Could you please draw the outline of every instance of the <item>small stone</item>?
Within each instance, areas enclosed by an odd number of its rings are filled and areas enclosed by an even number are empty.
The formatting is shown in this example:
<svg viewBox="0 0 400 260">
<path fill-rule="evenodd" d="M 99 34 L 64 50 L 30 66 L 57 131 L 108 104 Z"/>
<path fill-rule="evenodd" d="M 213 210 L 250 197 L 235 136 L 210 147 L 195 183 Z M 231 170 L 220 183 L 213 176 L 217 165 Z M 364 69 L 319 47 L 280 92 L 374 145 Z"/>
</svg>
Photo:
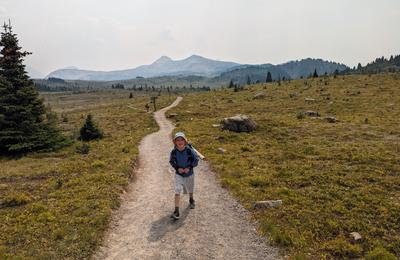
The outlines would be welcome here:
<svg viewBox="0 0 400 260">
<path fill-rule="evenodd" d="M 266 93 L 262 92 L 258 93 L 252 98 L 255 99 L 265 99 L 266 97 Z"/>
<path fill-rule="evenodd" d="M 362 238 L 362 236 L 357 232 L 351 232 L 350 235 L 351 238 L 355 241 L 361 240 Z"/>
<path fill-rule="evenodd" d="M 229 99 L 228 98 L 227 103 L 233 103 L 235 102 L 231 99 Z"/>
<path fill-rule="evenodd" d="M 283 201 L 281 200 L 267 200 L 265 201 L 258 201 L 254 203 L 253 207 L 254 209 L 267 208 L 273 208 L 279 206 L 283 204 Z"/>
<path fill-rule="evenodd" d="M 222 126 L 219 124 L 212 124 L 212 127 L 216 128 Z"/>
<path fill-rule="evenodd" d="M 215 139 L 216 140 L 220 141 L 225 140 L 225 137 L 223 136 L 219 136 L 215 137 Z"/>
<path fill-rule="evenodd" d="M 305 111 L 305 113 L 304 111 L 305 115 L 312 117 L 319 117 L 320 115 L 318 112 L 314 111 Z"/>
<path fill-rule="evenodd" d="M 313 98 L 305 98 L 305 101 L 308 102 L 314 102 L 317 100 Z"/>
<path fill-rule="evenodd" d="M 167 118 L 173 118 L 178 116 L 179 115 L 175 113 L 171 113 L 167 115 Z"/>
<path fill-rule="evenodd" d="M 217 149 L 218 153 L 223 154 L 226 152 L 226 149 L 220 147 L 220 148 Z"/>
<path fill-rule="evenodd" d="M 336 118 L 332 116 L 329 116 L 324 118 L 328 123 L 336 123 L 337 121 L 337 119 Z"/>
</svg>

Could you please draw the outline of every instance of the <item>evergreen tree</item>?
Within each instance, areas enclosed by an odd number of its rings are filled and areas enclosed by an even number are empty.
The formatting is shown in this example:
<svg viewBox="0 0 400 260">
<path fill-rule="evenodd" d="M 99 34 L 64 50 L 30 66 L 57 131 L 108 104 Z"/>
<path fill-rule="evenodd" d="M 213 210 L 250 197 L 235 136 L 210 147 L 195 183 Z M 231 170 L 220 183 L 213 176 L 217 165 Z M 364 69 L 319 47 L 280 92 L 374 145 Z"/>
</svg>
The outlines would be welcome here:
<svg viewBox="0 0 400 260">
<path fill-rule="evenodd" d="M 268 83 L 272 82 L 272 76 L 270 72 L 267 73 L 266 83 Z"/>
<path fill-rule="evenodd" d="M 84 124 L 80 130 L 80 135 L 79 139 L 83 141 L 88 141 L 96 139 L 100 139 L 103 137 L 103 133 L 102 132 L 95 123 L 91 114 L 89 114 L 86 119 L 85 123 Z"/>
<path fill-rule="evenodd" d="M 314 78 L 318 78 L 317 70 L 315 69 L 313 74 L 312 77 Z"/>
<path fill-rule="evenodd" d="M 131 100 L 133 97 L 133 95 L 131 91 L 129 97 Z"/>
<path fill-rule="evenodd" d="M 251 80 L 249 75 L 247 78 L 247 85 L 250 85 L 251 84 Z"/>
<path fill-rule="evenodd" d="M 47 109 L 45 107 L 33 83 L 29 78 L 25 70 L 25 66 L 23 62 L 25 56 L 31 53 L 25 51 L 23 52 L 19 46 L 17 36 L 12 31 L 11 25 L 4 24 L 4 32 L 1 33 L 0 42 L 0 129 L 0 154 L 18 154 L 35 151 L 47 151 L 54 150 L 66 145 L 68 143 L 56 126 L 56 116 Z"/>
<path fill-rule="evenodd" d="M 228 88 L 233 88 L 234 86 L 234 84 L 232 80 L 231 80 L 228 86 Z"/>
</svg>

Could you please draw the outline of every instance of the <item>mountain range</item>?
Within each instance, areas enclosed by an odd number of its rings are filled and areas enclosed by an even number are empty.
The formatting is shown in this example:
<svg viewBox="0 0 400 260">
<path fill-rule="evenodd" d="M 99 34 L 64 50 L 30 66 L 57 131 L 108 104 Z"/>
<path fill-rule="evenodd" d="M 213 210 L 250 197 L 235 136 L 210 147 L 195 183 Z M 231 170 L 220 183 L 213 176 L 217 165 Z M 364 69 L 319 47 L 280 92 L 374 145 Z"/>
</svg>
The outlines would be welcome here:
<svg viewBox="0 0 400 260">
<path fill-rule="evenodd" d="M 179 60 L 173 60 L 166 56 L 162 56 L 150 65 L 143 65 L 132 69 L 111 71 L 100 71 L 82 70 L 74 68 L 65 68 L 51 72 L 46 78 L 53 77 L 71 80 L 95 80 L 102 81 L 121 80 L 132 79 L 138 77 L 144 77 L 146 78 L 164 76 L 190 75 L 211 77 L 216 76 L 229 69 L 241 65 L 237 63 L 214 60 L 206 58 L 197 55 L 193 55 L 185 59 Z"/>
<path fill-rule="evenodd" d="M 45 77 L 48 78 L 60 78 L 66 80 L 110 81 L 121 80 L 126 80 L 138 78 L 150 78 L 170 76 L 177 76 L 181 77 L 190 76 L 199 76 L 209 78 L 216 78 L 220 77 L 224 81 L 232 79 L 240 83 L 245 81 L 248 75 L 255 80 L 264 81 L 268 72 L 271 72 L 273 79 L 281 78 L 294 79 L 307 76 L 316 69 L 319 74 L 327 73 L 332 74 L 336 69 L 340 71 L 347 69 L 346 65 L 341 64 L 320 59 L 304 59 L 300 61 L 293 61 L 278 65 L 269 64 L 251 65 L 225 61 L 214 60 L 195 55 L 189 57 L 181 60 L 173 60 L 166 56 L 162 56 L 150 65 L 143 65 L 132 69 L 111 71 L 100 71 L 82 70 L 75 67 L 70 67 L 57 70 L 52 72 Z"/>
</svg>

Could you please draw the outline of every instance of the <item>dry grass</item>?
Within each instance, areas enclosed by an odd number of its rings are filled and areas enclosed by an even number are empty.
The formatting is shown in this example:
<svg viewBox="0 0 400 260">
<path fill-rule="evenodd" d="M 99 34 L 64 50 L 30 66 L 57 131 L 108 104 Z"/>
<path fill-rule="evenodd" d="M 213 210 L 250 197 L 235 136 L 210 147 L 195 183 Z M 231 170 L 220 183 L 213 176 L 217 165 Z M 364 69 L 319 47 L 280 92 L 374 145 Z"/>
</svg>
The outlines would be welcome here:
<svg viewBox="0 0 400 260">
<path fill-rule="evenodd" d="M 285 252 L 296 258 L 324 258 L 381 257 L 385 255 L 390 259 L 400 256 L 400 120 L 400 74 L 388 74 L 387 75 L 332 77 L 284 82 L 280 87 L 277 83 L 250 85 L 244 91 L 234 92 L 230 89 L 185 96 L 181 104 L 168 113 L 178 113 L 177 121 L 178 129 L 185 131 L 198 149 L 206 155 L 223 184 L 251 211 L 260 224 L 259 228 L 272 242 L 285 248 Z M 260 126 L 254 133 L 233 133 L 211 126 L 219 123 L 220 119 L 240 113 L 248 115 Z M 283 206 L 274 209 L 258 210 L 250 209 L 254 200 L 283 199 Z M 323 116 L 335 116 L 340 122 L 330 124 L 323 120 L 297 116 L 307 110 L 315 110 Z M 363 238 L 355 243 L 349 236 L 349 232 L 359 232 Z M 266 92 L 266 99 L 252 99 L 258 92 Z M 223 154 L 217 153 L 220 146 L 228 151 Z M 306 102 L 305 98 L 314 98 L 315 102 Z"/>
<path fill-rule="evenodd" d="M 138 155 L 138 144 L 142 137 L 158 128 L 151 114 L 143 111 L 145 103 L 149 100 L 146 96 L 128 100 L 129 92 L 103 92 L 84 94 L 52 94 L 43 96 L 61 116 L 60 123 L 67 136 L 76 136 L 88 113 L 92 114 L 95 120 L 104 131 L 106 137 L 102 140 L 90 142 L 90 150 L 88 154 L 81 154 L 75 150 L 83 144 L 77 141 L 71 146 L 55 153 L 38 153 L 15 159 L 1 159 L 0 178 L 0 258 L 41 259 L 61 259 L 65 258 L 82 259 L 89 258 L 98 244 L 110 220 L 112 210 L 119 206 L 119 196 L 128 182 L 132 171 L 132 167 Z M 163 95 L 159 100 L 160 107 L 174 101 Z"/>
</svg>

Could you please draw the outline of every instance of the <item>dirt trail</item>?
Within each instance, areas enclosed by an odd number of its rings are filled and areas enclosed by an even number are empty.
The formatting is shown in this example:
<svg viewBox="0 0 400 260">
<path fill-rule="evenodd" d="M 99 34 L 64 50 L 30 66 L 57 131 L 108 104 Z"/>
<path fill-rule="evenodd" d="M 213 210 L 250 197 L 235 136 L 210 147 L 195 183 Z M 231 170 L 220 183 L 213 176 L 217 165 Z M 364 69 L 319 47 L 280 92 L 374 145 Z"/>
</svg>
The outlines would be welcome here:
<svg viewBox="0 0 400 260">
<path fill-rule="evenodd" d="M 94 254 L 94 259 L 275 259 L 279 258 L 277 250 L 265 243 L 256 233 L 254 225 L 249 219 L 249 215 L 218 183 L 213 172 L 209 168 L 207 162 L 201 161 L 195 169 L 196 178 L 195 191 L 196 209 L 188 209 L 188 195 L 183 195 L 181 202 L 181 218 L 174 222 L 170 217 L 174 207 L 173 201 L 174 195 L 174 173 L 168 164 L 169 153 L 172 148 L 170 134 L 174 127 L 172 123 L 165 118 L 165 111 L 179 103 L 183 98 L 179 97 L 170 106 L 155 112 L 154 117 L 160 126 L 160 130 L 145 137 L 140 144 L 139 166 L 136 172 L 136 180 L 129 185 L 128 192 L 123 195 L 122 204 L 118 211 L 114 213 L 111 226 L 103 242 L 103 246 Z"/>
</svg>

